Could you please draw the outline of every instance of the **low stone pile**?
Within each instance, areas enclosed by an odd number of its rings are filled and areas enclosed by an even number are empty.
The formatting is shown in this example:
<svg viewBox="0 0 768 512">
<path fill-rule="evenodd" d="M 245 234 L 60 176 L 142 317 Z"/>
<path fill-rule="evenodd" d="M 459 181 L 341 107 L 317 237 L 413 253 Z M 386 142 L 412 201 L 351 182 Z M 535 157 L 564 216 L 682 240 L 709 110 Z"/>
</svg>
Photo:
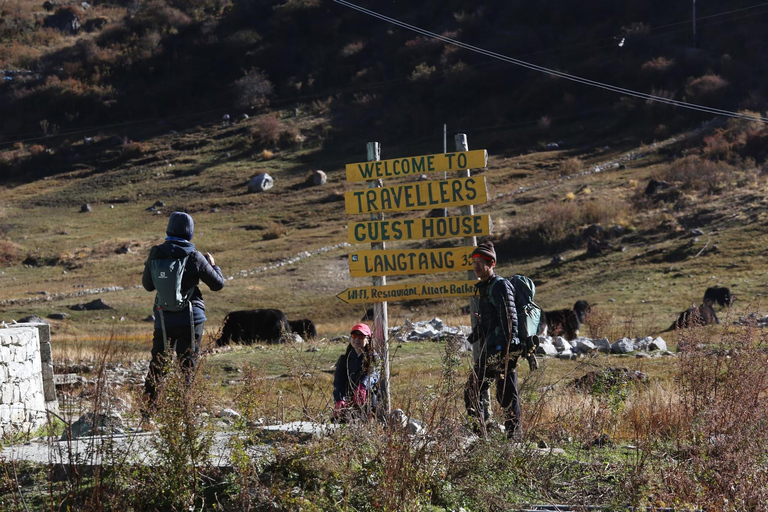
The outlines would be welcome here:
<svg viewBox="0 0 768 512">
<path fill-rule="evenodd" d="M 600 352 L 620 355 L 634 353 L 639 356 L 664 355 L 675 355 L 667 349 L 666 342 L 660 337 L 629 338 L 623 337 L 611 343 L 608 338 L 596 339 L 581 337 L 569 341 L 560 336 L 553 338 L 548 336 L 540 337 L 540 345 L 535 352 L 540 355 L 552 356 L 564 359 L 572 359 L 595 352 Z"/>
<path fill-rule="evenodd" d="M 668 351 L 666 342 L 660 337 L 629 338 L 625 337 L 612 342 L 608 338 L 596 339 L 582 337 L 569 341 L 560 336 L 554 337 L 545 336 L 540 338 L 540 345 L 536 353 L 542 355 L 570 359 L 596 352 L 615 354 L 624 354 L 635 353 L 640 356 L 644 354 L 651 355 L 675 355 Z M 472 329 L 468 326 L 462 326 L 454 327 L 448 326 L 439 318 L 434 318 L 428 321 L 421 321 L 413 322 L 409 320 L 402 326 L 396 326 L 389 329 L 390 342 L 446 341 L 450 339 L 460 338 L 465 341 L 464 350 L 471 350 L 471 345 L 465 340 Z"/>
<path fill-rule="evenodd" d="M 452 327 L 445 325 L 443 321 L 439 318 L 433 318 L 433 320 L 412 322 L 407 319 L 405 325 L 393 327 L 389 329 L 389 333 L 390 339 L 399 342 L 430 341 L 444 341 L 450 338 L 461 337 L 465 338 L 471 332 L 471 328 L 467 326 Z"/>
<path fill-rule="evenodd" d="M 744 317 L 739 317 L 739 321 L 734 321 L 734 325 L 750 326 L 763 327 L 768 327 L 768 316 L 762 317 L 756 313 L 752 313 Z"/>
</svg>

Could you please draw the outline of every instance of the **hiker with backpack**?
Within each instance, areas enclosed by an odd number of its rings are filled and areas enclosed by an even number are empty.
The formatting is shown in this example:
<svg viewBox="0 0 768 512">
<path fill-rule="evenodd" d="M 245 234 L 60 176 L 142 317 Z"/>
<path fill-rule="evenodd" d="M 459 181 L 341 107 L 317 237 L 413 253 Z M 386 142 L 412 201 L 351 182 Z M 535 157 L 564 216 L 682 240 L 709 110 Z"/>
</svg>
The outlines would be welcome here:
<svg viewBox="0 0 768 512">
<path fill-rule="evenodd" d="M 221 270 L 210 253 L 202 254 L 191 241 L 194 231 L 194 222 L 191 216 L 182 212 L 173 212 L 170 216 L 166 231 L 167 236 L 164 242 L 151 248 L 143 273 L 142 284 L 147 291 L 157 291 L 154 308 L 154 329 L 150 368 L 145 381 L 145 390 L 150 406 L 154 403 L 157 385 L 162 377 L 164 357 L 171 357 L 170 349 L 174 349 L 181 366 L 190 379 L 195 367 L 206 319 L 204 301 L 198 285 L 201 280 L 213 291 L 221 290 L 225 284 Z"/>
<path fill-rule="evenodd" d="M 480 433 L 485 432 L 490 418 L 486 417 L 482 405 L 482 397 L 493 381 L 496 387 L 496 398 L 504 411 L 505 420 L 504 425 L 508 439 L 520 439 L 520 408 L 518 392 L 516 367 L 518 358 L 523 352 L 523 347 L 518 334 L 518 318 L 515 299 L 515 289 L 511 282 L 495 274 L 496 255 L 493 242 L 487 241 L 478 245 L 471 255 L 474 273 L 480 280 L 476 285 L 476 293 L 479 297 L 477 323 L 469 338 L 471 344 L 480 343 L 480 355 L 471 372 L 465 390 L 465 404 L 467 412 L 474 423 L 473 428 Z"/>
</svg>

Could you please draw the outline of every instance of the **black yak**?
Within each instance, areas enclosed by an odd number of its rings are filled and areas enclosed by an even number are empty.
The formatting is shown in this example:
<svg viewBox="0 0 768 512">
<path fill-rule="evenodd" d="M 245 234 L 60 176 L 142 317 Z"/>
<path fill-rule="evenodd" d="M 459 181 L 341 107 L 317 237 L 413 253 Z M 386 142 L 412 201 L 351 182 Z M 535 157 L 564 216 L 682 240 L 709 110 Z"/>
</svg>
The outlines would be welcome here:
<svg viewBox="0 0 768 512">
<path fill-rule="evenodd" d="M 217 340 L 217 346 L 227 345 L 231 342 L 250 343 L 260 340 L 273 343 L 279 342 L 285 332 L 291 332 L 291 327 L 288 320 L 282 311 L 275 309 L 257 309 L 230 312 L 225 318 L 223 325 L 221 337 Z"/>
</svg>

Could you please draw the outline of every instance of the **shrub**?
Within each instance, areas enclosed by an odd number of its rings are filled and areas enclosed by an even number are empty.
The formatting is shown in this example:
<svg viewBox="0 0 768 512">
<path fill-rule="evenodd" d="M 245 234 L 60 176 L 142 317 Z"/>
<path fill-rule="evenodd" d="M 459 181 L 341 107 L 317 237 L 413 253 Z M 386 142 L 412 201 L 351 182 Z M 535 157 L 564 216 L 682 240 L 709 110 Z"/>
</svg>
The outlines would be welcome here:
<svg viewBox="0 0 768 512">
<path fill-rule="evenodd" d="M 45 151 L 45 147 L 41 145 L 37 144 L 36 144 L 29 147 L 28 151 L 31 156 L 37 156 L 44 153 Z"/>
<path fill-rule="evenodd" d="M 283 130 L 283 123 L 276 114 L 268 114 L 256 118 L 251 124 L 249 128 L 249 135 L 253 138 L 255 145 L 261 146 L 265 145 L 272 146 L 276 146 L 280 138 L 281 133 Z"/>
<path fill-rule="evenodd" d="M 713 97 L 722 94 L 725 89 L 729 86 L 729 83 L 718 75 L 710 74 L 695 78 L 690 78 L 685 86 L 686 94 L 695 99 L 704 99 Z"/>
<path fill-rule="evenodd" d="M 578 172 L 583 169 L 583 162 L 577 157 L 571 157 L 561 162 L 559 167 L 559 171 L 561 175 L 565 176 L 569 176 Z"/>
<path fill-rule="evenodd" d="M 273 86 L 264 73 L 258 70 L 253 70 L 241 78 L 235 81 L 233 85 L 237 103 L 240 107 L 265 107 L 268 103 L 268 97 L 273 91 Z"/>
<path fill-rule="evenodd" d="M 259 159 L 264 160 L 268 160 L 273 159 L 275 155 L 273 151 L 266 149 L 264 149 L 257 155 Z"/>
<path fill-rule="evenodd" d="M 711 159 L 716 159 L 718 160 L 727 158 L 731 151 L 731 143 L 726 138 L 722 130 L 718 130 L 715 134 L 705 137 L 703 141 L 705 146 L 702 150 L 703 155 Z"/>
<path fill-rule="evenodd" d="M 723 183 L 729 176 L 732 169 L 728 164 L 721 162 L 718 163 L 703 159 L 695 155 L 692 155 L 676 161 L 667 168 L 662 174 L 661 180 L 678 182 L 683 190 L 691 190 L 702 191 L 710 194 L 717 192 L 723 188 Z"/>
<path fill-rule="evenodd" d="M 286 228 L 282 224 L 275 222 L 264 232 L 262 236 L 262 240 L 272 240 L 277 239 L 283 236 L 286 232 Z"/>
<path fill-rule="evenodd" d="M 436 71 L 436 66 L 430 66 L 426 63 L 419 63 L 412 72 L 410 76 L 410 81 L 417 81 L 429 79 Z"/>
<path fill-rule="evenodd" d="M 121 149 L 121 155 L 125 158 L 129 159 L 139 157 L 144 153 L 144 149 L 141 143 L 129 141 L 124 144 Z"/>
<path fill-rule="evenodd" d="M 22 251 L 20 245 L 8 240 L 0 239 L 0 266 L 5 267 L 13 265 L 21 261 L 21 257 Z"/>
<path fill-rule="evenodd" d="M 747 328 L 730 333 L 725 330 L 710 343 L 702 343 L 701 329 L 681 330 L 679 342 L 678 373 L 683 421 L 673 434 L 675 444 L 668 461 L 664 479 L 664 487 L 656 492 L 659 498 L 668 502 L 696 504 L 720 510 L 759 510 L 768 500 L 768 474 L 765 463 L 765 447 L 768 442 L 768 395 L 759 391 L 768 388 L 768 367 L 762 335 L 754 328 Z"/>
<path fill-rule="evenodd" d="M 645 72 L 654 73 L 661 73 L 666 71 L 673 67 L 675 63 L 674 59 L 671 59 L 661 56 L 650 60 L 646 62 L 641 66 L 641 70 Z"/>
</svg>

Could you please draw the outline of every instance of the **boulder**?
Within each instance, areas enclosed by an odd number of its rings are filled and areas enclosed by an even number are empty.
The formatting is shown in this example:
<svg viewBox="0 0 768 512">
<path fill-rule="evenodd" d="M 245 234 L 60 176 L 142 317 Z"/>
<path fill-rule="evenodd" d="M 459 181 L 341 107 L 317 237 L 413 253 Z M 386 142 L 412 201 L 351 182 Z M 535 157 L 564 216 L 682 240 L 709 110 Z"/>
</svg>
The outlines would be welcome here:
<svg viewBox="0 0 768 512">
<path fill-rule="evenodd" d="M 327 176 L 325 172 L 321 170 L 312 170 L 309 174 L 308 181 L 311 185 L 318 186 L 326 184 L 327 180 Z"/>
<path fill-rule="evenodd" d="M 658 350 L 663 352 L 668 350 L 666 342 L 660 337 L 656 337 L 648 346 L 648 350 Z"/>
<path fill-rule="evenodd" d="M 595 343 L 597 347 L 598 351 L 608 353 L 610 353 L 611 349 L 611 344 L 607 337 L 605 338 L 600 339 L 602 340 L 593 340 Z"/>
<path fill-rule="evenodd" d="M 248 192 L 253 193 L 263 192 L 272 188 L 274 184 L 273 178 L 269 174 L 265 173 L 261 173 L 253 177 L 248 184 Z"/>
<path fill-rule="evenodd" d="M 571 347 L 570 343 L 562 336 L 558 336 L 554 338 L 553 343 L 554 347 L 560 352 L 566 350 L 570 351 Z"/>
<path fill-rule="evenodd" d="M 88 303 L 74 305 L 69 307 L 69 309 L 78 311 L 87 310 L 89 311 L 94 310 L 108 310 L 113 308 L 109 306 L 100 299 L 96 299 Z"/>
<path fill-rule="evenodd" d="M 30 315 L 32 316 L 27 316 L 17 321 L 17 323 L 30 324 L 45 324 L 49 323 L 44 320 L 44 319 L 40 317 L 35 315 Z"/>
<path fill-rule="evenodd" d="M 597 350 L 597 346 L 589 339 L 580 337 L 575 340 L 576 344 L 575 348 L 577 352 L 582 353 L 589 353 L 593 352 Z"/>
<path fill-rule="evenodd" d="M 88 412 L 72 423 L 70 429 L 65 430 L 61 437 L 60 441 L 65 441 L 87 436 L 111 434 L 121 434 L 125 433 L 123 429 L 124 424 L 121 416 L 117 413 L 104 414 L 100 413 L 95 415 L 91 412 Z"/>
<path fill-rule="evenodd" d="M 627 354 L 632 352 L 636 350 L 634 344 L 632 340 L 628 338 L 622 338 L 611 344 L 611 354 Z"/>
<path fill-rule="evenodd" d="M 557 355 L 558 351 L 550 340 L 540 340 L 540 343 L 535 352 L 536 354 L 540 355 L 553 356 Z"/>
</svg>

